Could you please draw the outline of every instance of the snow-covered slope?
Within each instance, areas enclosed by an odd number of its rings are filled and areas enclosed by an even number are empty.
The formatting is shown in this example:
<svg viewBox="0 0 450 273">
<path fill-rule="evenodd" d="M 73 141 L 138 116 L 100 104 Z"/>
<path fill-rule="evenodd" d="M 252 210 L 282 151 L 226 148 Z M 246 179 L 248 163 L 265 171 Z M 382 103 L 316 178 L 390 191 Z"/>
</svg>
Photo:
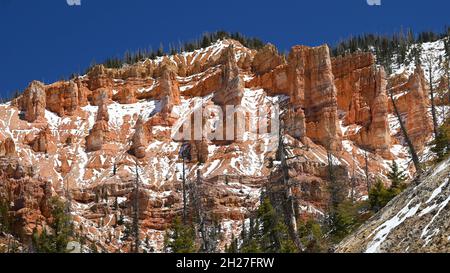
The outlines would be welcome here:
<svg viewBox="0 0 450 273">
<path fill-rule="evenodd" d="M 423 252 L 427 253 L 438 252 L 448 252 L 450 245 L 450 229 L 448 224 L 450 220 L 449 206 L 450 200 L 450 159 L 447 159 L 419 178 L 404 192 L 395 198 L 384 208 L 357 231 L 338 245 L 337 252 Z"/>
</svg>

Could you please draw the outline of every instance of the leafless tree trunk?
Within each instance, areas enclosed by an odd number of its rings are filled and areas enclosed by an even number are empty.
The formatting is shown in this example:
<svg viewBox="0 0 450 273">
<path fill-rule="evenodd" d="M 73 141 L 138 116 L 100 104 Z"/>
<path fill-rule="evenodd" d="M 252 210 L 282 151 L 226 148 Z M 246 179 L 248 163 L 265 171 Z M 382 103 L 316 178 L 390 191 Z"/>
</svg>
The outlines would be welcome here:
<svg viewBox="0 0 450 273">
<path fill-rule="evenodd" d="M 134 192 L 135 190 L 134 196 L 135 198 L 133 208 L 134 206 L 133 223 L 133 230 L 135 242 L 134 243 L 134 251 L 135 253 L 139 253 L 140 240 L 139 239 L 139 179 L 138 164 L 136 161 L 136 174 L 135 187 Z"/>
<path fill-rule="evenodd" d="M 351 202 L 354 203 L 355 203 L 356 187 L 356 183 L 355 166 L 355 159 L 353 155 L 352 162 L 353 160 L 352 169 L 351 186 Z"/>
<path fill-rule="evenodd" d="M 422 169 L 419 158 L 412 142 L 410 139 L 405 126 L 402 119 L 399 111 L 394 98 L 392 90 L 389 93 L 394 109 L 394 111 L 396 115 L 399 122 L 400 126 L 402 132 L 411 154 L 412 160 L 417 172 L 420 173 L 422 172 Z"/>
<path fill-rule="evenodd" d="M 284 136 L 285 130 L 283 120 L 283 116 L 284 115 L 280 114 L 279 121 L 279 131 L 278 142 L 277 155 L 281 163 L 282 179 L 284 200 L 283 205 L 285 213 L 285 222 L 287 223 L 289 234 L 292 240 L 298 249 L 299 251 L 303 251 L 305 248 L 302 243 L 298 234 L 297 221 L 295 213 L 294 202 L 294 198 L 292 194 L 292 191 L 289 174 L 289 168 L 287 160 L 286 149 L 284 142 Z M 284 112 L 287 113 L 287 110 Z"/>
<path fill-rule="evenodd" d="M 187 201 L 186 184 L 185 167 L 185 159 L 183 156 L 182 178 L 182 182 L 183 200 L 183 223 L 186 224 L 187 218 Z"/>
<path fill-rule="evenodd" d="M 430 95 L 431 101 L 431 110 L 433 122 L 433 127 L 435 138 L 437 138 L 439 133 L 438 128 L 437 116 L 436 112 L 435 101 L 434 84 L 433 77 L 433 65 L 434 63 L 431 55 L 427 55 L 428 72 L 429 80 Z"/>
<path fill-rule="evenodd" d="M 366 178 L 367 190 L 368 194 L 370 194 L 371 186 L 369 175 L 368 162 L 368 158 L 367 151 L 364 152 L 365 164 L 365 174 Z"/>
</svg>

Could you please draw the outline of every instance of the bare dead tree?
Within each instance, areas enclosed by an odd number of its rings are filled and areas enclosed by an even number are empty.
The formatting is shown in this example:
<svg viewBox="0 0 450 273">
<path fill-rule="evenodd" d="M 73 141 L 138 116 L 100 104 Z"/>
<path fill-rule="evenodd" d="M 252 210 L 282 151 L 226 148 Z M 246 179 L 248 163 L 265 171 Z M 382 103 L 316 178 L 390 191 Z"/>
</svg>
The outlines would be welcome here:
<svg viewBox="0 0 450 273">
<path fill-rule="evenodd" d="M 333 159 L 333 155 L 329 149 L 327 149 L 327 154 L 328 172 L 328 176 L 330 183 L 330 191 L 331 197 L 330 199 L 332 211 L 333 214 L 333 210 L 336 209 L 339 203 L 339 200 L 337 190 L 338 192 L 337 180 L 335 174 Z"/>
<path fill-rule="evenodd" d="M 134 244 L 134 251 L 135 253 L 139 253 L 140 240 L 139 237 L 139 181 L 139 177 L 138 162 L 136 161 L 135 169 L 136 175 L 134 189 L 134 193 L 133 212 L 133 224 Z"/>
<path fill-rule="evenodd" d="M 305 248 L 302 243 L 298 234 L 297 222 L 294 205 L 294 198 L 292 192 L 292 185 L 290 180 L 289 171 L 288 159 L 287 154 L 285 143 L 285 128 L 283 120 L 283 114 L 280 114 L 279 121 L 279 133 L 277 155 L 281 163 L 282 178 L 282 182 L 284 187 L 283 196 L 284 194 L 284 200 L 285 222 L 287 223 L 289 234 L 294 243 L 299 250 L 303 251 Z M 288 113 L 289 111 L 287 108 L 284 113 Z"/>
<path fill-rule="evenodd" d="M 433 67 L 434 63 L 433 56 L 432 58 L 431 54 L 427 54 L 426 58 L 426 62 L 428 66 L 428 76 L 430 93 L 431 105 L 431 110 L 433 122 L 433 129 L 435 138 L 437 138 L 439 133 L 438 126 L 437 116 L 436 112 L 435 99 L 434 84 L 433 75 L 434 71 Z"/>
<path fill-rule="evenodd" d="M 369 175 L 368 159 L 368 155 L 366 150 L 364 153 L 365 165 L 365 173 L 367 189 L 368 194 L 369 194 L 371 189 L 371 185 Z"/>
<path fill-rule="evenodd" d="M 221 229 L 219 222 L 213 220 L 206 212 L 204 208 L 203 196 L 205 196 L 204 187 L 204 182 L 200 170 L 197 170 L 196 177 L 196 181 L 190 185 L 190 192 L 189 197 L 193 209 L 194 217 L 198 225 L 198 230 L 200 234 L 201 246 L 201 251 L 205 253 L 213 253 L 217 250 L 218 240 L 220 235 Z"/>
<path fill-rule="evenodd" d="M 186 161 L 191 159 L 191 153 L 190 149 L 191 149 L 190 145 L 188 143 L 184 143 L 186 144 L 183 144 L 179 152 L 179 154 L 182 159 L 182 179 L 183 209 L 183 223 L 186 224 L 187 220 L 187 200 L 186 179 Z"/>
<path fill-rule="evenodd" d="M 409 149 L 412 160 L 417 172 L 420 173 L 423 171 L 420 161 L 415 148 L 409 136 L 397 106 L 395 99 L 394 100 L 393 89 L 389 90 L 389 95 L 397 118 L 400 125 L 401 130 L 406 142 Z"/>
<path fill-rule="evenodd" d="M 352 156 L 352 162 L 353 160 L 352 168 L 351 185 L 351 202 L 353 203 L 355 202 L 356 188 L 356 183 L 355 166 L 355 159 L 353 153 Z"/>
</svg>

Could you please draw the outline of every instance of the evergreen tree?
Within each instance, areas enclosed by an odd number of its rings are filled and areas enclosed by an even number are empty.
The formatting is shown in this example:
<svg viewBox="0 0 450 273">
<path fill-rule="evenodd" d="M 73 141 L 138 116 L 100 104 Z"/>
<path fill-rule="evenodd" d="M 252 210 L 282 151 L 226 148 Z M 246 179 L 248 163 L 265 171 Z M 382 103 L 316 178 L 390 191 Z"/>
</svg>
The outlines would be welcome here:
<svg viewBox="0 0 450 273">
<path fill-rule="evenodd" d="M 332 242 L 337 243 L 339 242 L 354 231 L 368 219 L 371 215 L 371 213 L 367 211 L 367 206 L 366 202 L 353 202 L 350 200 L 346 200 L 339 204 L 337 210 L 334 223 L 333 228 L 330 233 Z"/>
<path fill-rule="evenodd" d="M 432 146 L 432 151 L 436 154 L 438 162 L 444 160 L 450 152 L 450 118 L 447 118 L 444 122 L 444 123 L 439 129 L 438 137 L 432 142 L 433 148 Z"/>
<path fill-rule="evenodd" d="M 287 226 L 283 220 L 283 216 L 276 212 L 271 203 L 269 198 L 265 198 L 256 213 L 255 218 L 251 218 L 248 230 L 244 226 L 243 231 L 242 240 L 243 242 L 240 249 L 240 252 L 245 253 L 294 253 L 299 251 L 292 240 L 291 240 Z"/>
<path fill-rule="evenodd" d="M 396 196 L 399 192 L 396 191 L 401 191 L 405 189 L 405 184 L 404 184 L 407 179 L 407 176 L 403 170 L 401 170 L 395 160 L 394 159 L 392 163 L 390 166 L 391 169 L 387 176 L 390 180 L 391 181 L 391 185 L 390 189 L 391 191 L 395 191 L 397 192 Z"/>
<path fill-rule="evenodd" d="M 211 45 L 211 41 L 209 36 L 208 35 L 204 35 L 202 39 L 201 47 L 204 48 L 205 48 Z"/>
<path fill-rule="evenodd" d="M 47 234 L 47 228 L 44 228 L 40 235 L 36 229 L 33 234 L 33 239 L 34 249 L 39 253 L 65 253 L 67 245 L 70 239 L 73 232 L 73 227 L 70 222 L 70 216 L 66 212 L 66 207 L 64 203 L 60 201 L 56 196 L 50 200 L 50 206 L 52 209 L 52 221 L 48 224 L 52 232 Z"/>
<path fill-rule="evenodd" d="M 328 243 L 322 230 L 322 226 L 313 217 L 309 217 L 309 218 L 305 220 L 301 219 L 298 224 L 299 235 L 302 241 L 306 248 L 304 252 L 313 253 L 317 253 L 326 252 L 328 249 Z"/>
<path fill-rule="evenodd" d="M 369 200 L 371 208 L 375 212 L 380 210 L 382 208 L 389 202 L 391 198 L 390 199 L 391 196 L 388 190 L 380 179 L 377 179 L 376 183 L 375 184 L 370 191 L 369 196 Z"/>
<path fill-rule="evenodd" d="M 196 239 L 194 226 L 188 225 L 183 223 L 180 217 L 176 217 L 173 222 L 171 230 L 166 234 L 164 241 L 164 248 L 166 252 L 179 253 L 193 253 L 197 251 L 195 240 Z"/>
<path fill-rule="evenodd" d="M 264 252 L 269 253 L 290 253 L 298 251 L 293 243 L 290 239 L 287 226 L 283 223 L 283 219 L 279 217 L 275 210 L 271 204 L 269 199 L 266 198 L 259 208 L 258 213 L 258 218 L 260 219 L 261 227 L 261 247 Z"/>
<path fill-rule="evenodd" d="M 242 245 L 240 247 L 239 252 L 244 253 L 260 253 L 263 251 L 260 247 L 260 234 L 259 229 L 260 225 L 259 223 L 259 219 L 255 217 L 250 217 L 248 231 L 247 228 L 244 223 L 243 228 L 241 234 Z"/>
</svg>

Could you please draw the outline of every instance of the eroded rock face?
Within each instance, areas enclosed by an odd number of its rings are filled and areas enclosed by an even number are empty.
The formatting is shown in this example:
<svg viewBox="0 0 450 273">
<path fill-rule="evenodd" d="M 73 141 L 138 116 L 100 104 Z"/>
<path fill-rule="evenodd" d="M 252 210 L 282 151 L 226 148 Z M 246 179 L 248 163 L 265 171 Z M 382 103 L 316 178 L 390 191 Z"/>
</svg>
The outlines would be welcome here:
<svg viewBox="0 0 450 273">
<path fill-rule="evenodd" d="M 423 147 L 425 143 L 429 138 L 431 134 L 426 132 L 432 132 L 432 123 L 431 118 L 428 114 L 428 110 L 430 103 L 428 96 L 428 90 L 426 81 L 421 67 L 419 66 L 409 80 L 408 84 L 410 91 L 407 96 L 408 106 L 407 117 L 405 125 L 407 129 L 409 136 L 415 147 Z"/>
<path fill-rule="evenodd" d="M 396 100 L 396 104 L 401 114 L 406 115 L 404 122 L 409 136 L 417 150 L 421 150 L 424 145 L 429 139 L 432 133 L 432 121 L 431 117 L 428 113 L 430 102 L 428 95 L 428 88 L 422 68 L 418 66 L 413 73 L 408 78 L 401 76 L 391 79 L 390 84 L 392 87 L 392 91 L 395 95 Z M 390 103 L 390 109 L 393 111 L 392 103 Z"/>
<path fill-rule="evenodd" d="M 135 88 L 131 88 L 123 87 L 125 88 L 121 88 L 119 92 L 113 96 L 113 100 L 118 102 L 122 104 L 132 104 L 137 102 L 136 91 L 135 93 Z"/>
<path fill-rule="evenodd" d="M 99 122 L 96 122 L 89 135 L 87 136 L 86 141 L 86 150 L 89 152 L 98 151 L 102 149 L 102 147 L 104 140 L 104 133 L 108 128 L 107 124 L 103 121 Z"/>
<path fill-rule="evenodd" d="M 233 106 L 240 105 L 243 96 L 244 88 L 244 84 L 239 74 L 239 68 L 236 61 L 235 56 L 234 46 L 230 45 L 224 52 L 222 56 L 223 69 L 222 80 L 222 85 L 220 89 L 214 94 L 213 101 L 216 104 L 222 106 L 232 105 Z"/>
<path fill-rule="evenodd" d="M 132 145 L 130 150 L 134 156 L 135 155 L 138 158 L 144 158 L 145 156 L 145 151 L 147 147 L 148 143 L 143 121 L 142 118 L 139 118 L 136 124 L 135 128 L 135 132 L 132 138 Z"/>
<path fill-rule="evenodd" d="M 69 185 L 73 203 L 73 220 L 77 231 L 95 237 L 95 243 L 108 251 L 127 251 L 132 242 L 123 238 L 126 227 L 120 223 L 120 217 L 132 217 L 132 207 L 136 198 L 139 204 L 142 242 L 148 236 L 151 247 L 158 251 L 162 250 L 165 232 L 174 218 L 182 212 L 181 160 L 179 154 L 183 141 L 174 138 L 174 132 L 185 120 L 193 120 L 194 108 L 218 105 L 243 105 L 251 110 L 262 109 L 256 119 L 271 125 L 272 106 L 290 100 L 291 104 L 284 122 L 286 129 L 285 140 L 293 157 L 289 161 L 289 175 L 296 185 L 292 190 L 299 202 L 296 206 L 300 215 L 321 215 L 326 209 L 328 202 L 328 182 L 327 150 L 331 150 L 336 158 L 336 175 L 345 181 L 354 168 L 357 176 L 356 190 L 358 198 L 365 196 L 367 191 L 363 172 L 365 158 L 360 149 L 366 149 L 369 157 L 368 168 L 372 181 L 387 173 L 386 159 L 407 160 L 406 151 L 391 156 L 387 117 L 388 112 L 384 72 L 375 68 L 372 54 L 357 54 L 331 61 L 327 47 L 294 47 L 287 62 L 270 45 L 259 52 L 245 48 L 239 42 L 223 40 L 205 49 L 145 61 L 115 69 L 98 66 L 89 73 L 70 82 L 59 82 L 43 88 L 46 92 L 46 109 L 64 118 L 48 115 L 39 123 L 32 124 L 20 119 L 18 108 L 23 109 L 18 102 L 0 105 L 0 134 L 3 141 L 0 147 L 0 170 L 15 183 L 34 183 L 30 177 L 44 177 L 50 180 L 55 194 L 64 195 L 63 185 Z M 191 160 L 186 161 L 186 178 L 192 187 L 199 178 L 200 197 L 206 216 L 221 221 L 225 239 L 221 241 L 221 249 L 239 234 L 242 223 L 258 205 L 261 190 L 269 183 L 280 181 L 281 172 L 273 171 L 280 164 L 276 160 L 278 135 L 261 134 L 252 139 L 257 130 L 248 128 L 253 117 L 245 116 L 246 140 L 215 141 L 208 137 L 217 132 L 220 115 L 215 112 L 202 117 L 203 132 L 199 141 L 186 140 L 191 144 Z M 406 121 L 410 104 L 417 104 L 418 97 L 408 102 L 413 93 L 406 77 L 397 83 L 404 86 L 404 90 L 396 90 L 399 106 Z M 13 159 L 18 156 L 35 166 L 35 175 Z M 139 196 L 133 192 L 138 172 L 141 180 Z M 37 219 L 33 216 L 26 216 L 24 226 L 33 226 Z M 391 131 L 392 143 L 401 143 L 401 137 Z M 46 215 L 45 209 L 29 215 Z M 9 136 L 17 143 L 5 142 Z M 343 137 L 338 122 L 342 123 Z M 340 150 L 341 140 L 345 149 Z M 34 188 L 39 195 L 42 191 Z"/>
<path fill-rule="evenodd" d="M 107 105 L 107 98 L 104 94 L 100 98 L 100 105 L 99 105 L 95 123 L 89 134 L 86 139 L 86 150 L 90 152 L 95 151 L 101 150 L 103 145 L 104 140 L 106 136 L 106 134 L 109 130 L 108 126 L 109 116 Z"/>
<path fill-rule="evenodd" d="M 78 86 L 73 80 L 68 82 L 60 82 L 47 86 L 46 91 L 46 106 L 48 110 L 58 114 L 60 117 L 67 115 L 72 116 L 77 109 L 80 103 L 79 98 L 79 93 Z"/>
<path fill-rule="evenodd" d="M 193 141 L 191 144 L 191 156 L 192 162 L 197 162 L 201 164 L 207 163 L 208 159 L 208 144 L 205 139 L 201 141 Z"/>
<path fill-rule="evenodd" d="M 40 153 L 48 153 L 49 151 L 53 151 L 56 149 L 54 141 L 52 135 L 51 131 L 48 126 L 43 129 L 39 133 L 29 144 L 35 152 Z"/>
<path fill-rule="evenodd" d="M 0 173 L 3 178 L 0 184 L 0 196 L 11 203 L 9 214 L 14 217 L 14 222 L 12 226 L 13 232 L 20 237 L 23 241 L 27 242 L 34 230 L 40 231 L 51 216 L 49 205 L 49 201 L 52 196 L 52 187 L 50 182 L 39 179 L 33 178 L 32 167 L 19 162 L 17 158 L 0 159 Z"/>
<path fill-rule="evenodd" d="M 93 91 L 99 88 L 109 88 L 113 86 L 113 82 L 111 78 L 112 77 L 108 77 L 107 70 L 103 65 L 98 65 L 94 67 L 93 67 L 88 74 L 89 79 L 88 84 L 88 88 Z"/>
<path fill-rule="evenodd" d="M 386 93 L 386 76 L 383 68 L 379 70 L 376 75 L 376 87 L 375 98 L 371 108 L 371 117 L 372 117 L 368 132 L 369 135 L 365 141 L 363 135 L 361 144 L 368 143 L 369 147 L 373 148 L 385 156 L 390 147 L 391 141 L 388 118 L 388 97 Z"/>
<path fill-rule="evenodd" d="M 160 80 L 160 84 L 162 100 L 162 108 L 161 113 L 164 115 L 169 115 L 172 111 L 173 106 L 181 104 L 180 97 L 180 93 L 178 83 L 176 78 L 177 76 L 175 69 L 172 65 L 164 64 L 162 70 L 162 74 Z"/>
<path fill-rule="evenodd" d="M 64 176 L 66 176 L 71 170 L 71 164 L 70 166 L 67 156 L 68 155 L 64 152 L 60 154 L 59 159 L 61 163 L 60 170 L 61 174 Z"/>
<path fill-rule="evenodd" d="M 283 56 L 281 56 L 275 46 L 269 43 L 256 53 L 252 65 L 252 70 L 257 74 L 264 74 L 274 69 L 278 66 L 285 63 Z"/>
<path fill-rule="evenodd" d="M 376 68 L 374 56 L 370 53 L 357 53 L 337 58 L 332 61 L 335 78 L 335 82 L 338 92 L 338 107 L 341 112 L 346 113 L 344 121 L 344 125 L 356 124 L 361 127 L 356 134 L 348 137 L 358 142 L 361 146 L 387 154 L 391 143 L 388 119 L 389 110 L 388 97 L 386 91 L 386 74 L 382 68 Z"/>
<path fill-rule="evenodd" d="M 14 141 L 12 138 L 8 138 L 1 142 L 0 149 L 0 156 L 4 156 L 8 157 L 15 156 L 16 152 L 16 149 Z"/>
<path fill-rule="evenodd" d="M 45 87 L 43 83 L 37 81 L 33 81 L 28 87 L 23 94 L 19 101 L 20 109 L 25 112 L 24 118 L 29 122 L 41 121 L 45 119 L 46 100 Z"/>
<path fill-rule="evenodd" d="M 294 107 L 300 107 L 304 109 L 306 121 L 306 135 L 312 139 L 328 147 L 332 150 L 340 150 L 342 133 L 338 124 L 337 103 L 337 90 L 334 84 L 334 79 L 329 51 L 329 47 L 325 46 L 315 47 L 296 46 L 292 48 L 288 58 L 288 77 L 290 97 L 291 102 Z"/>
</svg>

